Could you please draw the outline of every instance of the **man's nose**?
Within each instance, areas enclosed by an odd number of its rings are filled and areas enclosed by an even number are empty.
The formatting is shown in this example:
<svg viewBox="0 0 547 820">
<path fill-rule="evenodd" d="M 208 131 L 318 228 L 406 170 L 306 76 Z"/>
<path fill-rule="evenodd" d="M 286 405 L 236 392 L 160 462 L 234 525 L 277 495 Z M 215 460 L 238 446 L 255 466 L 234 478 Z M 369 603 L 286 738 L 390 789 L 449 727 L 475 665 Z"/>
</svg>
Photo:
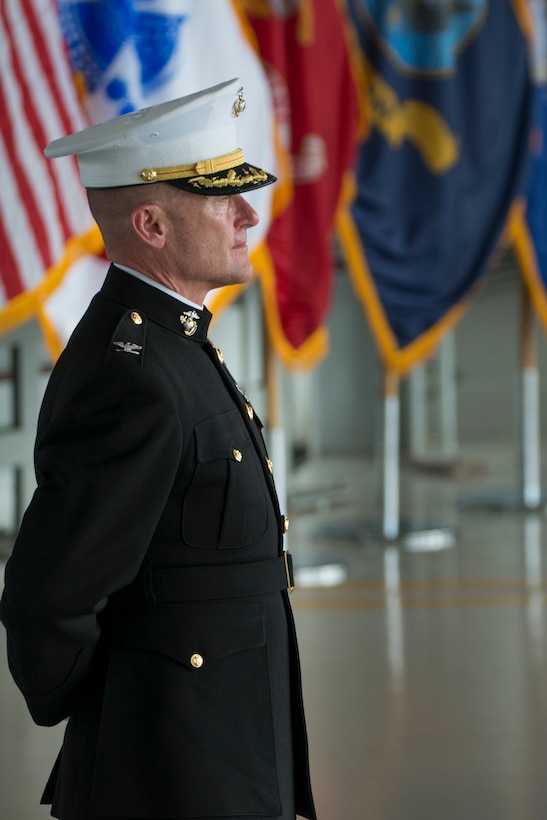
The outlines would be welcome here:
<svg viewBox="0 0 547 820">
<path fill-rule="evenodd" d="M 259 221 L 259 217 L 257 212 L 241 194 L 236 195 L 238 202 L 238 221 L 243 222 L 250 227 L 257 225 Z"/>
</svg>

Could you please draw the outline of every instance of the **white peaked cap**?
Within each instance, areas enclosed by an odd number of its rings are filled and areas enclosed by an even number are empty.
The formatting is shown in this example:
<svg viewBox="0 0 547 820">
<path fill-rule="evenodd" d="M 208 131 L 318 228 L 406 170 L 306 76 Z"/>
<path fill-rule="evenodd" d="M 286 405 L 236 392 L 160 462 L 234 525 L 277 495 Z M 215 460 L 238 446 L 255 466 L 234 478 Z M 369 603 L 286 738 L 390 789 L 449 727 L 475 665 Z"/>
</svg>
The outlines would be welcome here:
<svg viewBox="0 0 547 820">
<path fill-rule="evenodd" d="M 77 155 L 82 185 L 87 188 L 107 188 L 149 184 L 164 181 L 193 192 L 210 195 L 216 194 L 239 193 L 261 187 L 275 181 L 275 176 L 248 164 L 238 143 L 236 123 L 245 106 L 241 82 L 236 78 L 193 94 L 129 113 L 50 142 L 43 153 L 49 158 Z"/>
</svg>

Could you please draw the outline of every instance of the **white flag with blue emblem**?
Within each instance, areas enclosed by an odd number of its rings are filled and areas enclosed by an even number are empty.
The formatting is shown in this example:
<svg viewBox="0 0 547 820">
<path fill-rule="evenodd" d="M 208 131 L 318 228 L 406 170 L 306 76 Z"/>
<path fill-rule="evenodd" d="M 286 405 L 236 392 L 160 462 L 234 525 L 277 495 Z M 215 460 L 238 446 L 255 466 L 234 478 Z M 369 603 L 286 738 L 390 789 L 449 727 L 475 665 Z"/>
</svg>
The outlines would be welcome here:
<svg viewBox="0 0 547 820">
<path fill-rule="evenodd" d="M 59 0 L 60 16 L 72 63 L 85 91 L 84 102 L 92 123 L 188 94 L 235 77 L 242 78 L 247 106 L 245 114 L 237 124 L 246 155 L 261 167 L 275 169 L 271 96 L 269 86 L 259 58 L 248 41 L 231 0 L 125 0 L 119 3 L 108 0 Z M 259 213 L 262 222 L 251 242 L 256 242 L 267 230 L 272 190 L 268 187 L 257 190 L 253 205 Z"/>
<path fill-rule="evenodd" d="M 68 47 L 69 57 L 90 123 L 94 124 L 125 113 L 185 95 L 236 77 L 240 78 L 244 87 L 246 110 L 238 122 L 238 133 L 246 156 L 259 166 L 275 172 L 274 130 L 270 88 L 259 58 L 246 36 L 239 16 L 231 0 L 90 0 L 59 0 L 60 23 Z M 80 307 L 74 308 L 74 299 L 79 289 L 67 276 L 48 305 L 65 338 L 87 305 L 88 292 Z M 247 195 L 260 217 L 259 225 L 248 233 L 250 253 L 259 246 L 268 231 L 272 202 L 271 185 Z M 71 309 L 67 317 L 66 300 L 70 296 Z M 64 135 L 52 132 L 51 139 Z M 102 265 L 106 273 L 107 265 L 103 260 Z"/>
</svg>

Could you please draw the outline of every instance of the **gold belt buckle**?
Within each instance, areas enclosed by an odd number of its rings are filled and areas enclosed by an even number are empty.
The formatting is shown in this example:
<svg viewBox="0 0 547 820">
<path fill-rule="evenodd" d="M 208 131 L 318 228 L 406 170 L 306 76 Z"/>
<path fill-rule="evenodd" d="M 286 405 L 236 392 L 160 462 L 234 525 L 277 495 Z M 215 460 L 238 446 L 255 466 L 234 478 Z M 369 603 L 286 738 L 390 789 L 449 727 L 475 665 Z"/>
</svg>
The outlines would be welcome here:
<svg viewBox="0 0 547 820">
<path fill-rule="evenodd" d="M 291 569 L 291 565 L 289 562 L 289 553 L 286 551 L 283 552 L 287 582 L 287 586 L 289 593 L 292 593 L 294 589 L 294 584 Z"/>
</svg>

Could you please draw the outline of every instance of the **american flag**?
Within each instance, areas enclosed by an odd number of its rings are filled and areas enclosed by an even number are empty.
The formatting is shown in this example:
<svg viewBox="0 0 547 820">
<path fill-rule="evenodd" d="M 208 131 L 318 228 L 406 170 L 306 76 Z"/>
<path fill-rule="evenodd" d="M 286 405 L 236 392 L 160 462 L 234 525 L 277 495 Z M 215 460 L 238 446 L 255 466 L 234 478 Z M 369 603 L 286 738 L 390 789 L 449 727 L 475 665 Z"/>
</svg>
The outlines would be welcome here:
<svg viewBox="0 0 547 820">
<path fill-rule="evenodd" d="M 35 316 L 41 324 L 52 356 L 60 352 L 70 328 L 63 325 L 63 317 L 66 313 L 57 293 L 56 301 L 49 299 L 82 265 L 87 257 L 101 252 L 101 241 L 88 210 L 85 193 L 80 184 L 75 158 L 68 158 L 51 163 L 43 156 L 43 148 L 52 138 L 84 127 L 89 123 L 78 98 L 59 24 L 56 0 L 2 0 L 0 7 L 0 159 L 1 173 L 0 196 L 0 333 L 4 333 Z"/>
</svg>

